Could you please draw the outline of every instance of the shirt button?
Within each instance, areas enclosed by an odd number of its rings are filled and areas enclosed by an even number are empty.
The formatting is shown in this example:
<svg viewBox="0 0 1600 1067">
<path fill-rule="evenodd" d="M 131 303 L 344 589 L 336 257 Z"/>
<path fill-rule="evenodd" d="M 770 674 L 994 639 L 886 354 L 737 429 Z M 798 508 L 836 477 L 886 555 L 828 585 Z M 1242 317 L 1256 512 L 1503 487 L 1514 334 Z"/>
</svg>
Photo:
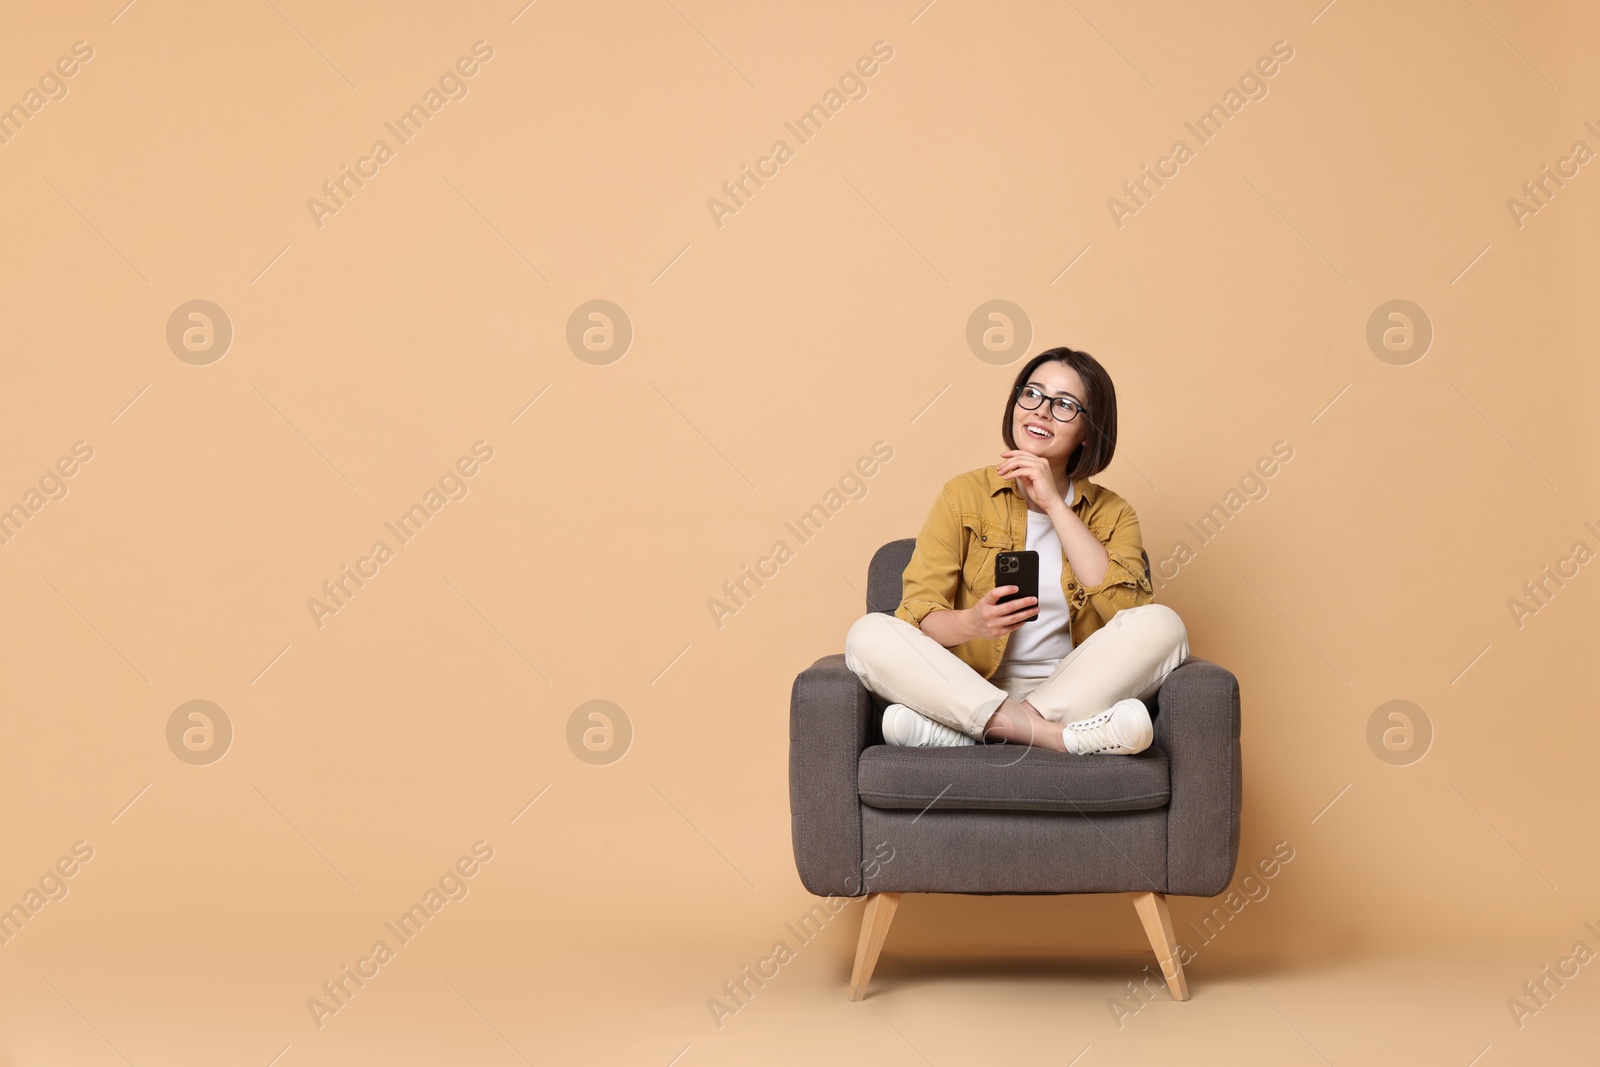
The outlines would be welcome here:
<svg viewBox="0 0 1600 1067">
<path fill-rule="evenodd" d="M 987 535 L 981 535 L 980 540 L 987 542 Z"/>
</svg>

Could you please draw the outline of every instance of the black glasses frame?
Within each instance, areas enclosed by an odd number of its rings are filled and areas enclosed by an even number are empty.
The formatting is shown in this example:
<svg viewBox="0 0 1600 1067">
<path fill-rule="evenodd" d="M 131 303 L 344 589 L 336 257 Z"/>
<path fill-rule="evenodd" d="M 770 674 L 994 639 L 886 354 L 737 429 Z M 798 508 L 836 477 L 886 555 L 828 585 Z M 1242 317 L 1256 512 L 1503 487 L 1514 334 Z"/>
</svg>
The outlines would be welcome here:
<svg viewBox="0 0 1600 1067">
<path fill-rule="evenodd" d="M 1050 411 L 1051 417 L 1057 421 L 1067 423 L 1074 421 L 1079 413 L 1087 413 L 1087 408 L 1070 397 L 1051 397 L 1037 386 L 1030 383 L 1016 387 L 1017 404 L 1027 410 L 1037 410 L 1046 398 L 1051 400 Z M 1030 390 L 1038 394 L 1039 400 L 1032 404 L 1027 403 L 1024 398 Z M 1063 410 L 1067 410 L 1071 413 L 1064 417 L 1059 413 Z"/>
</svg>

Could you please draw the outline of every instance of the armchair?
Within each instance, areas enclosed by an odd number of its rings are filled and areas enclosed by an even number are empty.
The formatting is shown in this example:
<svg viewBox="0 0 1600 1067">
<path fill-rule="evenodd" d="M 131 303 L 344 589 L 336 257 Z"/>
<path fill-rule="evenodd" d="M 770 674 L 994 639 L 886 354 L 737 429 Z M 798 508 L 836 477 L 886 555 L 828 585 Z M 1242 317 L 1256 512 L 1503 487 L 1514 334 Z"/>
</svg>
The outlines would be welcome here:
<svg viewBox="0 0 1600 1067">
<path fill-rule="evenodd" d="M 1234 874 L 1239 847 L 1242 774 L 1240 763 L 1240 696 L 1236 677 L 1224 667 L 1192 655 L 1166 678 L 1150 705 L 1155 731 L 1153 745 L 1136 755 L 1070 756 L 1039 749 L 1000 760 L 1000 747 L 909 748 L 885 745 L 879 724 L 885 704 L 846 667 L 842 652 L 822 657 L 796 677 L 791 692 L 789 783 L 794 857 L 803 886 L 817 896 L 867 896 L 848 997 L 858 1001 L 864 994 L 903 893 L 1020 894 L 1129 893 L 1175 1001 L 1189 998 L 1167 905 L 1167 895 L 1217 896 Z M 867 610 L 893 613 L 916 539 L 907 538 L 883 544 L 869 564 Z M 881 863 L 885 844 L 892 859 Z"/>
</svg>

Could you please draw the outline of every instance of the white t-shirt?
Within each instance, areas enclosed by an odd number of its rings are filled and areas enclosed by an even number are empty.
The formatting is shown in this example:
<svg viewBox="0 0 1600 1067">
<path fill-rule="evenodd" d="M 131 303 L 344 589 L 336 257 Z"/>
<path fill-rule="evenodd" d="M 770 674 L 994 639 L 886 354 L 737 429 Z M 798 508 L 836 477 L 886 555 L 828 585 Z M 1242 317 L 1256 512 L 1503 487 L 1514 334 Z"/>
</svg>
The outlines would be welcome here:
<svg viewBox="0 0 1600 1067">
<path fill-rule="evenodd" d="M 1051 674 L 1056 666 L 1072 649 L 1068 607 L 1061 583 L 1064 550 L 1048 514 L 1026 510 L 1027 527 L 1025 548 L 1039 552 L 1039 614 L 1011 632 L 995 675 L 1013 678 L 1043 678 Z M 1076 487 L 1069 484 L 1068 505 L 1072 503 Z"/>
</svg>

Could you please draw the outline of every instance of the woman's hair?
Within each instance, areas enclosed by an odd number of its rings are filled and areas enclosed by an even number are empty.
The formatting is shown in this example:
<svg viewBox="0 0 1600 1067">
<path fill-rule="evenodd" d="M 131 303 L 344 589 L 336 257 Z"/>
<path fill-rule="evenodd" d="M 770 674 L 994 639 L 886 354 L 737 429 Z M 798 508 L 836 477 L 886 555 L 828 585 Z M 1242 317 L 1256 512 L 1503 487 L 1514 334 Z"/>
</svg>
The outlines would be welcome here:
<svg viewBox="0 0 1600 1067">
<path fill-rule="evenodd" d="M 1020 388 L 1031 380 L 1035 370 L 1048 360 L 1062 363 L 1077 372 L 1085 386 L 1087 395 L 1081 398 L 1085 409 L 1076 418 L 1088 421 L 1083 441 L 1068 458 L 1065 473 L 1068 478 L 1092 476 L 1107 468 L 1114 454 L 1117 436 L 1117 419 L 1115 389 L 1109 375 L 1100 363 L 1087 353 L 1064 347 L 1057 347 L 1042 352 L 1029 360 L 1016 377 L 1007 401 L 1002 424 L 1002 436 L 1009 450 L 1018 448 L 1011 428 Z M 1050 418 L 1044 404 L 1038 411 Z"/>
</svg>

